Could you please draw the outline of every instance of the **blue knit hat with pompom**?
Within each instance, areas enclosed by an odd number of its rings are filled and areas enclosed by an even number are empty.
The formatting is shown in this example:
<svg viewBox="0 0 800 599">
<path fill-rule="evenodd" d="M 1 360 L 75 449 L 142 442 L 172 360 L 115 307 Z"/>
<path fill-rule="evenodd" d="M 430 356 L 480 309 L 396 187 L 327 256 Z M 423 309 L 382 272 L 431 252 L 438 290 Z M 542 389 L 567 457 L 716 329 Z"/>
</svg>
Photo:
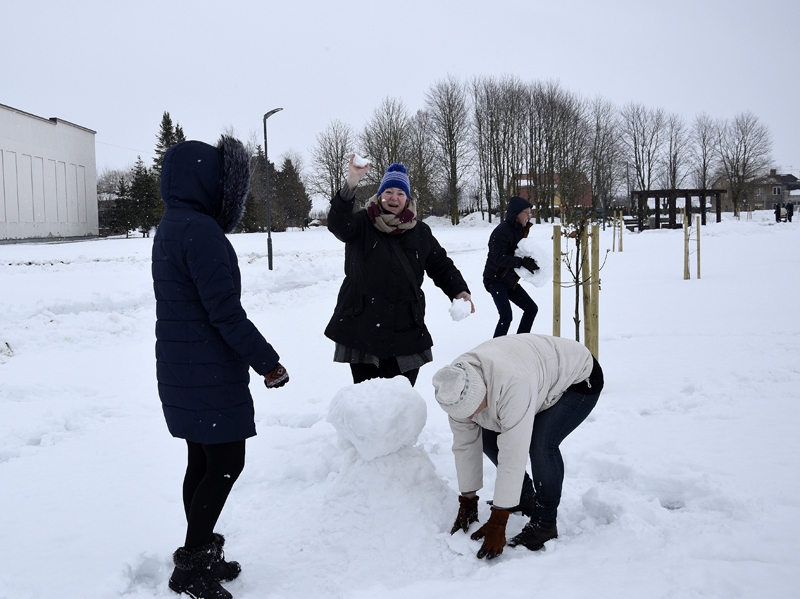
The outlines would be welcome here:
<svg viewBox="0 0 800 599">
<path fill-rule="evenodd" d="M 387 169 L 381 181 L 377 194 L 379 196 L 388 188 L 397 188 L 403 190 L 408 197 L 411 198 L 409 180 L 405 166 L 401 163 L 392 163 Z"/>
</svg>

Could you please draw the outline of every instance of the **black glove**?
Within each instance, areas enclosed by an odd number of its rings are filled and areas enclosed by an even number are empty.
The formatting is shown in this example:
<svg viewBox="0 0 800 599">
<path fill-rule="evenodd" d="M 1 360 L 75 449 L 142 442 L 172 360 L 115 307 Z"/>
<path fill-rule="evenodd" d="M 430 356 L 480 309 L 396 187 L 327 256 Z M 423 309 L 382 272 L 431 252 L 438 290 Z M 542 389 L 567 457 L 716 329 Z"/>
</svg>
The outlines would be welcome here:
<svg viewBox="0 0 800 599">
<path fill-rule="evenodd" d="M 521 266 L 526 269 L 532 273 L 535 273 L 540 268 L 534 259 L 530 257 L 526 256 L 521 259 Z"/>
<path fill-rule="evenodd" d="M 490 560 L 502 554 L 503 548 L 506 544 L 506 526 L 510 511 L 506 510 L 493 508 L 489 519 L 486 524 L 470 536 L 472 540 L 477 540 L 484 539 L 483 543 L 476 556 L 480 559 L 485 557 Z"/>
<path fill-rule="evenodd" d="M 459 529 L 466 533 L 471 523 L 478 522 L 478 501 L 479 497 L 477 495 L 469 499 L 462 495 L 458 497 L 460 506 L 454 525 L 451 530 L 450 535 L 454 534 Z"/>
<path fill-rule="evenodd" d="M 267 388 L 277 388 L 286 384 L 289 380 L 289 375 L 285 368 L 279 363 L 272 370 L 264 376 L 264 383 Z"/>
</svg>

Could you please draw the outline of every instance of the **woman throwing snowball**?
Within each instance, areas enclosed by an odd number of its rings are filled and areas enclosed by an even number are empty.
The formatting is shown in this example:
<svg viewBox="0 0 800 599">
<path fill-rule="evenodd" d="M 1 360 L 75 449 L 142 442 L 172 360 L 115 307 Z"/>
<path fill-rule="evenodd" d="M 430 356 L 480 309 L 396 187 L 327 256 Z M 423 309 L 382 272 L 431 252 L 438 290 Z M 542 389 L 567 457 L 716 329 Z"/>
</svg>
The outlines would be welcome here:
<svg viewBox="0 0 800 599">
<path fill-rule="evenodd" d="M 333 314 L 324 334 L 336 343 L 333 361 L 350 364 L 354 383 L 375 378 L 391 378 L 402 374 L 414 385 L 421 366 L 432 360 L 432 338 L 424 322 L 425 300 L 421 287 L 425 272 L 450 299 L 466 299 L 474 312 L 468 287 L 460 272 L 432 234 L 430 227 L 416 218 L 416 203 L 410 192 L 409 179 L 404 165 L 397 163 L 390 165 L 383 176 L 377 194 L 367 201 L 365 208 L 354 211 L 355 188 L 369 170 L 369 164 L 350 156 L 347 178 L 341 190 L 333 197 L 328 217 L 328 229 L 345 244 L 345 275 Z"/>
<path fill-rule="evenodd" d="M 514 270 L 523 267 L 533 273 L 540 268 L 531 257 L 520 257 L 515 255 L 518 244 L 529 233 L 532 204 L 523 198 L 516 196 L 509 199 L 505 220 L 498 225 L 491 234 L 488 244 L 489 249 L 483 275 L 485 289 L 490 293 L 498 311 L 499 317 L 493 337 L 507 335 L 512 319 L 511 302 L 524 310 L 516 333 L 529 333 L 539 308 L 523 288 L 519 285 L 519 277 Z"/>
</svg>

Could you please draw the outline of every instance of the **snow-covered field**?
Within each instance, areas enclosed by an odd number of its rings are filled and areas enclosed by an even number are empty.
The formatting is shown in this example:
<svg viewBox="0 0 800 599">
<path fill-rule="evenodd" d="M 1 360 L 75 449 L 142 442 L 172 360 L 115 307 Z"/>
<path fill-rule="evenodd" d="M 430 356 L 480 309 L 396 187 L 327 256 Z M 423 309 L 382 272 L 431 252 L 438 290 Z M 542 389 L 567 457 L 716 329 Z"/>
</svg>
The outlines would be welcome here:
<svg viewBox="0 0 800 599">
<path fill-rule="evenodd" d="M 607 382 L 595 412 L 562 444 L 567 474 L 559 517 L 560 537 L 537 554 L 517 547 L 490 563 L 474 558 L 479 545 L 463 534 L 447 535 L 458 507 L 447 417 L 435 404 L 430 379 L 435 370 L 492 335 L 497 314 L 480 281 L 491 224 L 477 221 L 455 227 L 433 221 L 434 232 L 471 284 L 477 312 L 459 323 L 450 319 L 448 299 L 427 280 L 428 321 L 434 340 L 434 362 L 422 368 L 416 388 L 427 407 L 427 420 L 416 445 L 367 461 L 340 441 L 327 413 L 331 399 L 351 382 L 348 367 L 332 362 L 333 344 L 322 335 L 342 278 L 343 246 L 324 229 L 274 234 L 274 271 L 268 271 L 265 235 L 232 235 L 242 271 L 244 308 L 277 350 L 292 379 L 285 388 L 267 391 L 258 377 L 252 379 L 259 435 L 248 442 L 247 465 L 222 515 L 218 530 L 227 535 L 227 556 L 243 563 L 242 576 L 226 586 L 237 598 L 433 598 L 474 596 L 565 598 L 787 598 L 800 596 L 800 324 L 797 307 L 800 266 L 800 224 L 777 224 L 758 212 L 752 220 L 728 220 L 702 228 L 702 279 L 683 280 L 682 230 L 625 234 L 623 253 L 610 253 L 602 274 L 599 357 Z M 157 395 L 154 368 L 154 303 L 150 273 L 150 238 L 0 246 L 0 598 L 62 599 L 175 597 L 167 587 L 172 551 L 182 543 L 185 525 L 180 497 L 186 445 L 167 433 Z M 551 334 L 552 288 L 526 287 L 541 307 L 532 332 Z M 571 336 L 572 290 L 564 290 L 562 335 Z M 548 247 L 551 227 L 535 226 L 534 237 Z M 489 466 L 481 499 L 491 499 L 494 472 Z M 524 518 L 510 517 L 508 536 L 522 529 Z M 603 248 L 612 246 L 610 230 L 603 233 Z M 481 521 L 489 511 L 481 500 Z"/>
</svg>

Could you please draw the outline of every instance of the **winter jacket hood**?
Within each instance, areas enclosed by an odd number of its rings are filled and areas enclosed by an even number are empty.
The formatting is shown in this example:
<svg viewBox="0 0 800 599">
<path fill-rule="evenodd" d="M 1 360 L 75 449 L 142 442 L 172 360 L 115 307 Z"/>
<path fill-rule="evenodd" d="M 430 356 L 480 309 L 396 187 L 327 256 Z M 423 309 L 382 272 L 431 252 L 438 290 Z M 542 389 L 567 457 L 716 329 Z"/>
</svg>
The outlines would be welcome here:
<svg viewBox="0 0 800 599">
<path fill-rule="evenodd" d="M 216 147 L 199 141 L 185 141 L 169 147 L 164 157 L 161 174 L 161 196 L 167 207 L 188 206 L 214 218 L 225 233 L 230 233 L 237 227 L 244 213 L 245 200 L 249 189 L 250 171 L 250 155 L 239 140 L 223 134 Z"/>
<path fill-rule="evenodd" d="M 532 204 L 523 198 L 516 196 L 510 198 L 507 208 L 505 221 L 512 225 L 516 223 L 518 215 L 525 209 L 532 208 Z"/>
</svg>

